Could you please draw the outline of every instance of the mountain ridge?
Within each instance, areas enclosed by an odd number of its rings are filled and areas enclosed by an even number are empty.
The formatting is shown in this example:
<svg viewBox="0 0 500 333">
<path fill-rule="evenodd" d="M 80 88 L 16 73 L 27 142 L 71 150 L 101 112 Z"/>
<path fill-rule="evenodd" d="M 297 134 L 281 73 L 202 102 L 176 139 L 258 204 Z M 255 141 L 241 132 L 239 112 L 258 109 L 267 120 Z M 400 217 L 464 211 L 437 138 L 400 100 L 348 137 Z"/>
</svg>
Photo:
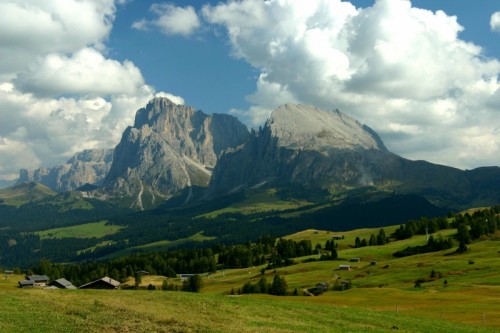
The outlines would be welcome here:
<svg viewBox="0 0 500 333">
<path fill-rule="evenodd" d="M 182 204 L 195 200 L 208 200 L 257 187 L 288 188 L 300 187 L 312 193 L 322 193 L 323 198 L 346 196 L 356 188 L 373 188 L 381 192 L 416 193 L 442 207 L 459 208 L 480 204 L 490 205 L 500 202 L 500 167 L 486 167 L 465 171 L 424 161 L 411 161 L 389 151 L 374 130 L 338 110 L 327 111 L 309 105 L 285 104 L 274 110 L 265 125 L 257 131 L 249 131 L 236 117 L 223 114 L 207 114 L 188 106 L 175 104 L 167 98 L 154 98 L 136 113 L 134 124 L 124 131 L 120 142 L 113 151 L 85 151 L 68 160 L 68 164 L 48 170 L 41 168 L 36 177 L 36 172 L 21 171 L 23 175 L 19 181 L 38 181 L 56 190 L 63 190 L 61 183 L 83 167 L 97 164 L 107 167 L 106 174 L 91 178 L 87 177 L 66 186 L 70 189 L 79 189 L 87 197 L 109 200 L 124 206 L 142 210 L 157 207 L 167 200 L 182 197 Z"/>
</svg>

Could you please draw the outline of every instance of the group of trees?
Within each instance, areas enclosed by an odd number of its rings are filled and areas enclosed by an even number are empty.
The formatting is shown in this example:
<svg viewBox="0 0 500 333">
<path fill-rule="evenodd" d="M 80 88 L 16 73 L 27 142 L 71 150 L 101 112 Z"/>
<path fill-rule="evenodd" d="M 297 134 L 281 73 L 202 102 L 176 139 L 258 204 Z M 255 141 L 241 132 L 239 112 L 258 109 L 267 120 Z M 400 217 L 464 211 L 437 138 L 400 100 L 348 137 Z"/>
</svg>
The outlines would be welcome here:
<svg viewBox="0 0 500 333">
<path fill-rule="evenodd" d="M 358 237 L 356 237 L 354 245 L 355 248 L 363 247 L 368 246 L 372 246 L 383 245 L 388 244 L 389 240 L 385 233 L 384 229 L 380 229 L 378 235 L 376 236 L 372 233 L 368 241 L 367 242 L 366 238 L 361 239 Z"/>
<path fill-rule="evenodd" d="M 439 251 L 451 248 L 453 244 L 450 238 L 444 238 L 440 235 L 436 238 L 431 235 L 425 245 L 412 247 L 408 246 L 408 247 L 402 250 L 398 251 L 393 254 L 396 257 L 404 257 L 419 254 Z"/>
<path fill-rule="evenodd" d="M 423 235 L 430 234 L 449 228 L 448 218 L 444 217 L 436 217 L 430 219 L 426 217 L 423 217 L 418 220 L 411 220 L 400 226 L 392 235 L 396 240 L 402 240 L 410 238 L 414 235 Z"/>
<path fill-rule="evenodd" d="M 479 238 L 484 235 L 493 234 L 499 229 L 499 219 L 497 216 L 500 210 L 500 206 L 496 206 L 489 209 L 478 210 L 471 215 L 467 213 L 465 214 L 456 216 L 453 224 L 457 229 L 457 234 L 456 239 L 467 244 L 474 240 Z"/>
<path fill-rule="evenodd" d="M 305 256 L 313 254 L 312 244 L 310 240 L 302 240 L 298 242 L 292 240 L 282 239 L 280 238 L 277 242 L 275 249 L 269 258 L 269 263 L 266 269 L 274 269 L 279 267 L 283 267 L 291 265 L 294 263 L 293 258 Z"/>
<path fill-rule="evenodd" d="M 265 277 L 261 277 L 261 278 L 257 283 L 247 282 L 238 290 L 238 294 L 267 294 L 280 296 L 284 296 L 288 294 L 288 286 L 285 278 L 280 276 L 279 274 L 275 274 L 272 283 L 269 283 Z M 235 293 L 234 289 L 232 289 L 231 294 Z"/>
<path fill-rule="evenodd" d="M 138 271 L 146 271 L 154 275 L 161 275 L 169 277 L 174 277 L 178 274 L 184 273 L 188 274 L 213 273 L 219 268 L 244 268 L 267 263 L 269 268 L 281 267 L 292 263 L 295 256 L 309 255 L 313 253 L 311 241 L 297 241 L 281 239 L 277 241 L 270 236 L 260 237 L 256 244 L 248 242 L 242 245 L 230 245 L 218 244 L 211 248 L 191 249 L 181 249 L 173 251 L 167 251 L 152 253 L 138 253 L 105 261 L 91 261 L 82 263 L 78 265 L 53 263 L 48 260 L 40 260 L 30 271 L 46 275 L 53 279 L 64 277 L 76 285 L 80 285 L 97 279 L 106 276 L 122 281 L 135 276 Z"/>
</svg>

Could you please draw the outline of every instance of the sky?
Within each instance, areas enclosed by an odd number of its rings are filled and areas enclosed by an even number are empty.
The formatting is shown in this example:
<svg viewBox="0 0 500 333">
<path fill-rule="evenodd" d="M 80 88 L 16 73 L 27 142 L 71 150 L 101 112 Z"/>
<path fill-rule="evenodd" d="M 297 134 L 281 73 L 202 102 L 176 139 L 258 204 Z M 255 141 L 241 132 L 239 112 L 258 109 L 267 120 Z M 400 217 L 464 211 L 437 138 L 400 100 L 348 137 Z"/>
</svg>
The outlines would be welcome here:
<svg viewBox="0 0 500 333">
<path fill-rule="evenodd" d="M 19 170 L 60 165 L 82 149 L 115 147 L 125 127 L 133 125 L 135 112 L 155 96 L 165 96 L 209 113 L 230 113 L 252 128 L 263 125 L 274 108 L 285 103 L 309 104 L 328 110 L 338 109 L 374 129 L 391 151 L 408 159 L 421 160 L 466 169 L 500 164 L 500 2 L 488 0 L 345 0 L 248 0 L 228 1 L 64 0 L 0 0 L 0 184 L 17 179 Z"/>
</svg>

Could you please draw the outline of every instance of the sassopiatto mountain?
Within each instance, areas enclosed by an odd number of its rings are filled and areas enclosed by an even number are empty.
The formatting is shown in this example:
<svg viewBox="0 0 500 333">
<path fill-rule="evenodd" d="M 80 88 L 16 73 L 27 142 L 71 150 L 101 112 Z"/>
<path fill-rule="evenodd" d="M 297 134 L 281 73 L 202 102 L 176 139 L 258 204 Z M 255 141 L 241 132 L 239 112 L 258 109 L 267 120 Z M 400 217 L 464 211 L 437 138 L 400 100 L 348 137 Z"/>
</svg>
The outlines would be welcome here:
<svg viewBox="0 0 500 333">
<path fill-rule="evenodd" d="M 410 161 L 388 151 L 379 136 L 371 129 L 339 111 L 325 111 L 311 106 L 288 104 L 276 109 L 260 131 L 251 135 L 245 144 L 222 155 L 214 171 L 209 188 L 209 196 L 214 197 L 256 187 L 300 188 L 312 193 L 320 190 L 331 195 L 346 194 L 354 189 L 367 188 L 377 191 L 420 194 L 439 206 L 460 207 L 475 204 L 494 204 L 500 202 L 500 168 L 494 167 L 466 171 L 422 161 Z"/>
<path fill-rule="evenodd" d="M 246 140 L 249 134 L 248 129 L 233 116 L 221 114 L 208 115 L 189 106 L 178 105 L 166 98 L 155 98 L 136 113 L 134 126 L 125 129 L 120 143 L 116 146 L 111 167 L 104 181 L 103 187 L 94 194 L 97 198 L 120 200 L 125 204 L 141 209 L 155 206 L 185 189 L 207 186 L 219 156 L 226 149 L 240 145 Z"/>
</svg>

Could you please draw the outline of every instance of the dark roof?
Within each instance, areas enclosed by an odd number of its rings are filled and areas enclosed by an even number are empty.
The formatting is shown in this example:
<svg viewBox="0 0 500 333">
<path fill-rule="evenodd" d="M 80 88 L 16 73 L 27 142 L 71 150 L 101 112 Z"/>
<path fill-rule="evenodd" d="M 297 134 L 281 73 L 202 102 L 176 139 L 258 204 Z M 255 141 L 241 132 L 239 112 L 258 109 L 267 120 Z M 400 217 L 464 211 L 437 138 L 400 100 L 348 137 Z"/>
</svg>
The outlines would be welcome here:
<svg viewBox="0 0 500 333">
<path fill-rule="evenodd" d="M 68 289 L 78 289 L 72 283 L 64 278 L 60 278 L 50 283 L 51 286 L 57 285 L 63 288 Z"/>
<path fill-rule="evenodd" d="M 18 282 L 20 287 L 33 286 L 34 286 L 34 281 L 30 280 L 22 280 Z"/>
<path fill-rule="evenodd" d="M 103 278 L 96 280 L 80 286 L 79 289 L 89 288 L 96 284 L 106 284 L 110 286 L 110 287 L 117 288 L 120 284 L 120 282 L 108 277 L 103 277 Z"/>
<path fill-rule="evenodd" d="M 45 275 L 33 275 L 31 276 L 26 276 L 26 279 L 32 281 L 36 282 L 40 282 L 49 281 L 49 277 Z"/>
</svg>

